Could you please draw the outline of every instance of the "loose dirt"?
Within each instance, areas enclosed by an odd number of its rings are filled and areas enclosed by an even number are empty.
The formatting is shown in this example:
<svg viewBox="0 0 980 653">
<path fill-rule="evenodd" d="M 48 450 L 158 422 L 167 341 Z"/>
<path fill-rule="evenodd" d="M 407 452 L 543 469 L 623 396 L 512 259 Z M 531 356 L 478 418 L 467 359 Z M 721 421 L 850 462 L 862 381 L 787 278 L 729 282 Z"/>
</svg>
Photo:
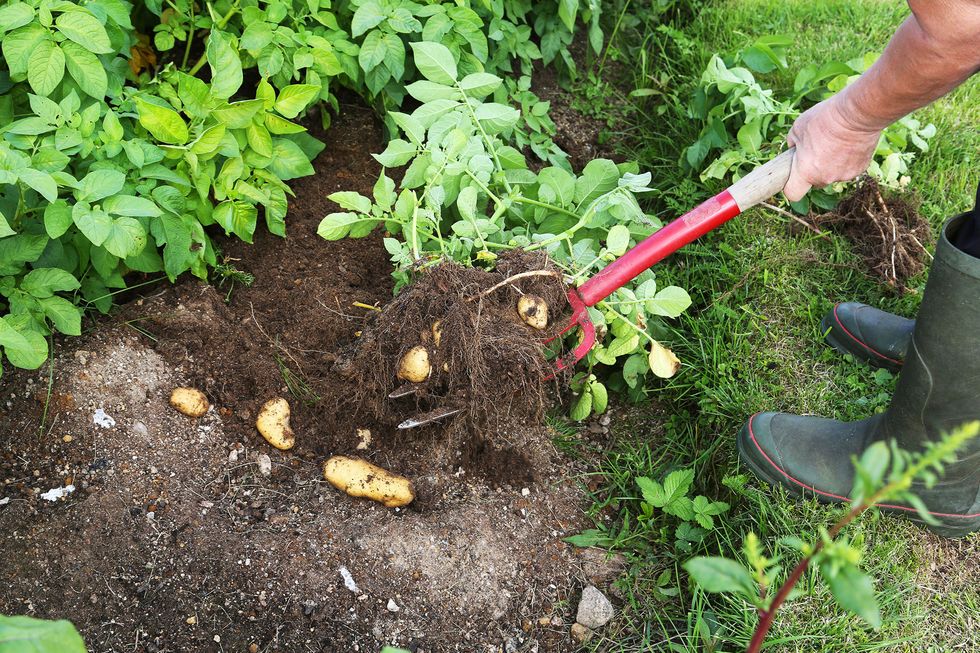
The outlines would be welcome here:
<svg viewBox="0 0 980 653">
<path fill-rule="evenodd" d="M 369 193 L 380 169 L 368 153 L 381 150 L 381 131 L 367 108 L 346 105 L 329 132 L 318 134 L 328 145 L 315 164 L 318 174 L 295 183 L 286 240 L 259 233 L 254 245 L 222 239 L 225 262 L 256 276 L 254 286 L 217 289 L 194 279 L 160 287 L 99 322 L 87 335 L 56 345 L 52 365 L 30 373 L 4 371 L 0 395 L 0 613 L 72 619 L 93 651 L 377 651 L 386 643 L 417 651 L 572 651 L 567 629 L 587 567 L 563 538 L 584 528 L 583 494 L 574 478 L 582 468 L 552 447 L 553 433 L 538 420 L 543 389 L 532 388 L 505 422 L 488 424 L 471 394 L 463 404 L 478 411 L 462 421 L 468 428 L 394 429 L 399 410 L 367 410 L 359 376 L 342 374 L 338 365 L 380 318 L 359 304 L 383 306 L 391 300 L 390 267 L 379 234 L 359 241 L 326 242 L 314 234 L 320 218 L 336 208 L 325 196 L 344 188 Z M 322 462 L 333 454 L 358 455 L 414 480 L 418 500 L 402 510 L 341 495 L 322 479 Z M 267 446 L 253 426 L 261 404 L 278 395 L 289 399 L 298 445 L 286 453 Z M 183 416 L 167 404 L 176 385 L 204 390 L 213 408 L 199 420 Z M 450 316 L 443 337 L 451 342 L 468 324 Z M 57 502 L 44 500 L 41 493 L 71 485 L 75 490 Z M 516 290 L 507 287 L 482 303 L 515 302 Z M 371 429 L 371 445 L 360 450 L 357 429 Z M 503 369 L 487 368 L 502 387 L 512 382 Z M 500 353 L 484 342 L 487 355 Z"/>
</svg>

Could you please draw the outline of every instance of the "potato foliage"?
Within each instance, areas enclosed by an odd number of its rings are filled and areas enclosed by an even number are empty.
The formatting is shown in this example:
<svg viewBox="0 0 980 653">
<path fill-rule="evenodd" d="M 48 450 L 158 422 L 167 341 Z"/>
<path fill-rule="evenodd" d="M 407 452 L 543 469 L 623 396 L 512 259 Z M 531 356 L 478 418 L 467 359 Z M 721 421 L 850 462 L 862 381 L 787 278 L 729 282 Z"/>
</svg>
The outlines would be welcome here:
<svg viewBox="0 0 980 653">
<path fill-rule="evenodd" d="M 528 75 L 535 61 L 556 62 L 569 75 L 575 68 L 567 51 L 576 23 L 586 23 L 593 47 L 600 47 L 599 2 L 574 0 L 492 0 L 422 3 L 400 0 L 219 0 L 204 3 L 191 0 L 87 0 L 13 0 L 0 5 L 0 348 L 8 363 L 30 370 L 44 364 L 52 333 L 79 335 L 85 310 L 109 311 L 114 295 L 135 283 L 188 273 L 205 279 L 217 262 L 212 236 L 220 230 L 250 242 L 259 226 L 284 237 L 290 191 L 287 180 L 313 173 L 311 161 L 323 147 L 299 122 L 309 107 L 322 103 L 337 110 L 336 90 L 342 85 L 367 98 L 394 128 L 392 113 L 405 99 L 408 87 L 423 80 L 415 44 L 435 41 L 448 50 L 464 75 L 500 72 L 509 79 L 499 92 L 521 106 L 526 115 L 512 128 L 518 141 L 548 160 L 564 163 L 564 156 L 551 140 L 547 106 L 529 91 Z"/>
</svg>

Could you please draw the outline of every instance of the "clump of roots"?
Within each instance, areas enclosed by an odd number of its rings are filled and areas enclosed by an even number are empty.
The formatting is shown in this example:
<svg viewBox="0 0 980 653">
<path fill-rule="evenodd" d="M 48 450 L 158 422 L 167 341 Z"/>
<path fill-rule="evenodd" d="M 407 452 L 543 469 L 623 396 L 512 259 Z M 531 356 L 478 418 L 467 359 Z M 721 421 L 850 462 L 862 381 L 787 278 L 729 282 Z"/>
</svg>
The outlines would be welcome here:
<svg viewBox="0 0 980 653">
<path fill-rule="evenodd" d="M 889 286 L 900 292 L 906 291 L 907 280 L 923 271 L 926 259 L 929 255 L 925 245 L 930 241 L 931 233 L 929 225 L 919 213 L 914 205 L 905 199 L 897 196 L 884 196 L 877 182 L 871 178 L 863 178 L 851 195 L 841 201 L 834 211 L 818 217 L 815 224 L 839 232 L 849 239 L 873 275 Z"/>
<path fill-rule="evenodd" d="M 461 409 L 457 415 L 430 427 L 444 432 L 479 434 L 481 440 L 491 439 L 508 424 L 541 422 L 546 402 L 547 379 L 552 375 L 552 365 L 545 357 L 543 342 L 554 332 L 554 323 L 541 332 L 523 323 L 516 309 L 518 300 L 524 293 L 542 297 L 556 316 L 566 307 L 565 290 L 561 274 L 544 253 L 514 250 L 501 255 L 494 271 L 467 268 L 447 260 L 423 272 L 374 318 L 351 349 L 338 359 L 337 370 L 357 383 L 357 394 L 353 399 L 361 410 L 382 423 L 395 424 L 414 415 L 425 415 L 436 409 Z M 413 383 L 397 378 L 399 363 L 406 353 L 418 346 L 426 348 L 431 375 L 424 381 Z M 390 395 L 412 391 L 394 399 Z"/>
</svg>

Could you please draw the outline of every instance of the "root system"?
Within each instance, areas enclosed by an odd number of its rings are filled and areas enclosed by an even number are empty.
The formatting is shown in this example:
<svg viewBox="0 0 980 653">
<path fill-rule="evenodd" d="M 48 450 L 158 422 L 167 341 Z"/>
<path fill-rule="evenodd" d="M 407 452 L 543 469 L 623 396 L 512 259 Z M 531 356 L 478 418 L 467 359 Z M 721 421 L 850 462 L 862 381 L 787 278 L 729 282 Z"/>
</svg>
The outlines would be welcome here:
<svg viewBox="0 0 980 653">
<path fill-rule="evenodd" d="M 931 237 L 930 225 L 922 218 L 914 204 L 903 198 L 891 195 L 885 196 L 875 179 L 864 178 L 851 195 L 841 201 L 836 210 L 818 217 L 815 221 L 817 225 L 840 233 L 850 240 L 872 274 L 884 283 L 900 292 L 906 291 L 907 280 L 923 271 L 928 253 L 926 246 Z"/>
<path fill-rule="evenodd" d="M 543 343 L 553 333 L 555 323 L 540 331 L 525 325 L 517 311 L 517 301 L 523 293 L 543 297 L 553 315 L 560 315 L 566 304 L 564 285 L 560 273 L 544 253 L 513 251 L 501 255 L 493 272 L 445 262 L 423 272 L 375 317 L 352 346 L 337 361 L 335 370 L 358 383 L 354 403 L 374 419 L 391 424 L 439 409 L 460 409 L 459 414 L 425 428 L 448 435 L 477 435 L 464 445 L 462 436 L 451 439 L 460 446 L 485 446 L 506 435 L 508 424 L 541 422 L 546 402 L 547 380 L 553 369 L 545 357 Z M 413 383 L 396 378 L 400 361 L 406 353 L 419 345 L 427 349 L 431 375 L 423 382 Z M 438 323 L 438 339 L 432 326 Z"/>
</svg>

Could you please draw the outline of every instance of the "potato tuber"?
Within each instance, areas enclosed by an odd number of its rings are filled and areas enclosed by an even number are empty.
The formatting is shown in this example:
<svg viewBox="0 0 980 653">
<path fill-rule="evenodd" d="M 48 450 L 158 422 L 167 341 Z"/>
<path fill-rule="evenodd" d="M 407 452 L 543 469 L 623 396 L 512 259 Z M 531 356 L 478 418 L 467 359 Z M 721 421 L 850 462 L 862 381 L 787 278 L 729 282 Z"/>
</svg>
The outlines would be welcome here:
<svg viewBox="0 0 980 653">
<path fill-rule="evenodd" d="M 173 390 L 170 398 L 170 404 L 180 412 L 188 416 L 197 418 L 206 414 L 209 409 L 210 405 L 204 393 L 195 388 L 183 387 L 178 387 Z"/>
<path fill-rule="evenodd" d="M 548 306 L 542 298 L 536 295 L 525 294 L 520 297 L 518 301 L 517 308 L 519 315 L 524 322 L 533 328 L 540 330 L 546 329 L 548 322 Z"/>
<path fill-rule="evenodd" d="M 289 425 L 290 409 L 288 402 L 282 398 L 276 398 L 266 402 L 260 410 L 256 422 L 256 426 L 261 435 L 273 446 L 281 450 L 287 450 L 293 447 L 295 443 L 295 435 Z"/>
<path fill-rule="evenodd" d="M 338 489 L 352 496 L 367 498 L 381 503 L 387 507 L 400 507 L 409 504 L 415 497 L 411 481 L 362 459 L 343 456 L 334 456 L 324 463 L 324 478 Z"/>
<path fill-rule="evenodd" d="M 399 367 L 397 373 L 397 378 L 407 381 L 417 383 L 424 381 L 429 378 L 431 371 L 428 352 L 423 346 L 415 346 L 406 353 L 399 362 Z"/>
</svg>

